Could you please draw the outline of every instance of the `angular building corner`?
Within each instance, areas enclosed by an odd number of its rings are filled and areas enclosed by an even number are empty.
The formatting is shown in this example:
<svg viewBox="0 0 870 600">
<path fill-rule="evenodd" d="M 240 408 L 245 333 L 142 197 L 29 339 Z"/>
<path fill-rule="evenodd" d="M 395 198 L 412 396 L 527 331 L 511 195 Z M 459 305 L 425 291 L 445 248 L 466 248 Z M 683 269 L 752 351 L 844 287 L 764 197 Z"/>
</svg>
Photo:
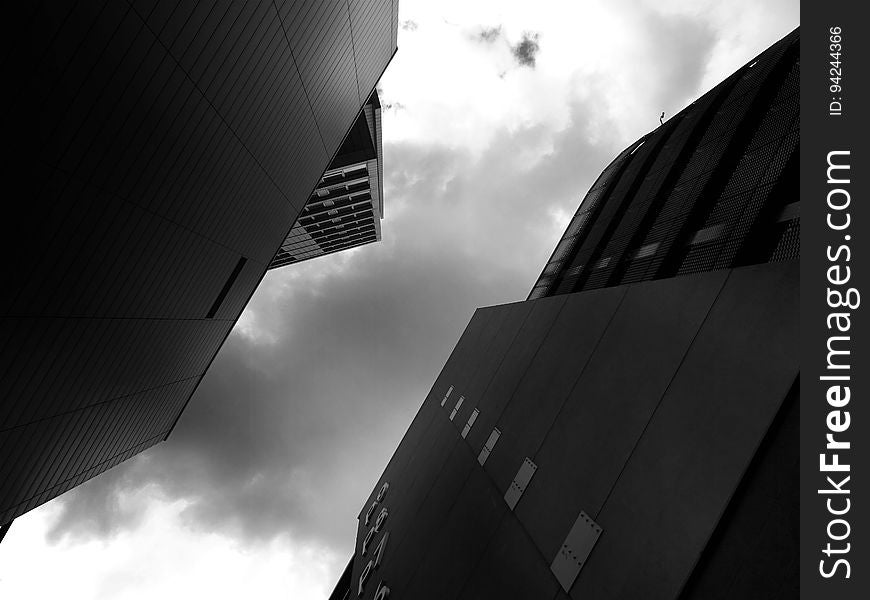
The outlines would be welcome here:
<svg viewBox="0 0 870 600">
<path fill-rule="evenodd" d="M 341 147 L 326 170 L 268 268 L 272 269 L 381 240 L 381 220 L 383 216 L 383 150 L 381 134 L 381 107 L 376 89 L 354 123 Z"/>
<path fill-rule="evenodd" d="M 4 138 L 11 151 L 3 167 L 8 190 L 0 239 L 6 264 L 0 312 L 0 537 L 15 518 L 165 439 L 297 221 L 308 231 L 312 192 L 336 175 L 360 174 L 342 161 L 352 154 L 361 122 L 373 140 L 352 158 L 365 156 L 372 219 L 365 220 L 356 188 L 337 202 L 342 222 L 360 229 L 342 247 L 368 242 L 373 228 L 379 238 L 382 209 L 379 114 L 375 86 L 396 51 L 398 0 L 302 0 L 259 3 L 150 0 L 109 2 L 19 3 L 6 8 L 5 68 L 7 90 L 2 97 Z"/>
<path fill-rule="evenodd" d="M 798 270 L 800 219 L 798 187 L 799 96 L 799 33 L 796 29 L 657 129 L 626 148 L 594 182 L 526 301 L 477 310 L 360 512 L 354 553 L 331 598 L 498 599 L 641 599 L 793 598 L 798 593 Z"/>
</svg>

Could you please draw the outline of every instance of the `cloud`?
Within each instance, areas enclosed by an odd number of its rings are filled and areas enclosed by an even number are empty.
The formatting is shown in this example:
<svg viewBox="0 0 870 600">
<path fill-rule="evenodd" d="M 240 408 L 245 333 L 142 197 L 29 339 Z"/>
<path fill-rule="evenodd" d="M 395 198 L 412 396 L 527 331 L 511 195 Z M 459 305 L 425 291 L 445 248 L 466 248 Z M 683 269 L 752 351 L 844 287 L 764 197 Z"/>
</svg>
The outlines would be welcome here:
<svg viewBox="0 0 870 600">
<path fill-rule="evenodd" d="M 536 64 L 536 57 L 539 51 L 539 44 L 540 34 L 532 32 L 524 32 L 521 41 L 511 47 L 512 54 L 519 65 L 534 68 Z"/>
<path fill-rule="evenodd" d="M 416 31 L 418 28 L 418 23 L 414 21 L 409 19 L 401 22 L 400 25 L 401 29 L 405 31 Z"/>
<path fill-rule="evenodd" d="M 502 25 L 492 27 L 485 27 L 475 34 L 474 39 L 480 42 L 489 44 L 494 42 L 502 36 Z"/>
<path fill-rule="evenodd" d="M 43 546 L 51 514 L 57 511 L 51 503 L 38 508 L 25 518 L 16 520 L 15 527 L 0 547 L 0 597 L 14 599 L 146 600 L 152 598 L 206 598 L 210 600 L 261 599 L 278 598 L 327 599 L 349 557 L 320 548 L 295 547 L 282 540 L 256 547 L 244 546 L 229 537 L 192 531 L 180 522 L 185 502 L 152 502 L 149 498 L 149 505 L 138 529 L 89 543 L 59 543 Z"/>
<path fill-rule="evenodd" d="M 641 88 L 649 95 L 645 99 L 652 106 L 666 111 L 668 116 L 673 115 L 695 99 L 714 49 L 718 41 L 718 35 L 708 23 L 686 15 L 664 15 L 652 9 L 635 13 L 640 21 L 635 28 L 640 37 L 637 44 L 638 52 L 644 54 L 643 58 L 652 68 L 646 73 L 638 72 L 638 77 L 646 80 Z"/>
<path fill-rule="evenodd" d="M 110 538 L 123 530 L 134 530 L 142 523 L 150 501 L 153 497 L 153 486 L 137 479 L 136 469 L 128 468 L 123 468 L 111 470 L 95 480 L 86 488 L 63 497 L 61 512 L 47 532 L 47 539 L 54 544 L 66 537 L 79 538 Z M 139 492 L 135 494 L 126 493 L 131 489 L 135 489 Z"/>
</svg>

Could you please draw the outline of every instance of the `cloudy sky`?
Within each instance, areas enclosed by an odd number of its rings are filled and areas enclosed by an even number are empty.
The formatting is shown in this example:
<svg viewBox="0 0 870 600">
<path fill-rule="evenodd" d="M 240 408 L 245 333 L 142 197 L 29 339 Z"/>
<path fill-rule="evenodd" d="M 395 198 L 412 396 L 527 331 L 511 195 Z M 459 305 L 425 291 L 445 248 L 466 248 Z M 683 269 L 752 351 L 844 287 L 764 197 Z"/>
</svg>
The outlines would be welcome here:
<svg viewBox="0 0 870 600">
<path fill-rule="evenodd" d="M 353 550 L 356 516 L 476 307 L 524 299 L 586 189 L 619 149 L 657 126 L 660 112 L 672 115 L 799 24 L 797 0 L 756 1 L 579 0 L 570 3 L 401 0 L 398 52 L 382 81 L 385 193 L 383 242 L 274 271 L 265 278 L 169 440 L 16 520 L 0 550 L 0 598 L 138 599 L 199 597 L 326 598 Z"/>
</svg>

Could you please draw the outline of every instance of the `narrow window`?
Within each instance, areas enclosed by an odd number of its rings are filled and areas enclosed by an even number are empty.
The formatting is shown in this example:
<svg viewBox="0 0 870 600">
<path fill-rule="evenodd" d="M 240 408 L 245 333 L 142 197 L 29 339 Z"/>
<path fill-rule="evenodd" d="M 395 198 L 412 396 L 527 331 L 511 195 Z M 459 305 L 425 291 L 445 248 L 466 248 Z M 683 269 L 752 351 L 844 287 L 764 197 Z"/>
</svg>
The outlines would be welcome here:
<svg viewBox="0 0 870 600">
<path fill-rule="evenodd" d="M 247 260 L 245 257 L 240 257 L 235 267 L 231 273 L 207 314 L 206 317 L 210 319 L 214 317 L 228 293 L 244 266 Z"/>
</svg>

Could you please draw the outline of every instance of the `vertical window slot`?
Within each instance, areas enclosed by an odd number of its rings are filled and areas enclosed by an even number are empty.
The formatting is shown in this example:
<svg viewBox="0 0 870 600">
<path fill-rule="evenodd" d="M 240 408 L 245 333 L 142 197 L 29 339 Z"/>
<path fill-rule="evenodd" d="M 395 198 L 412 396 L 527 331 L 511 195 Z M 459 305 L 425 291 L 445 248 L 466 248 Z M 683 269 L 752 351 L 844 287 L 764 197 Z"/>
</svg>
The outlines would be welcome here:
<svg viewBox="0 0 870 600">
<path fill-rule="evenodd" d="M 245 257 L 240 257 L 235 267 L 231 273 L 207 314 L 206 318 L 210 319 L 214 317 L 245 264 L 247 260 Z"/>
</svg>

